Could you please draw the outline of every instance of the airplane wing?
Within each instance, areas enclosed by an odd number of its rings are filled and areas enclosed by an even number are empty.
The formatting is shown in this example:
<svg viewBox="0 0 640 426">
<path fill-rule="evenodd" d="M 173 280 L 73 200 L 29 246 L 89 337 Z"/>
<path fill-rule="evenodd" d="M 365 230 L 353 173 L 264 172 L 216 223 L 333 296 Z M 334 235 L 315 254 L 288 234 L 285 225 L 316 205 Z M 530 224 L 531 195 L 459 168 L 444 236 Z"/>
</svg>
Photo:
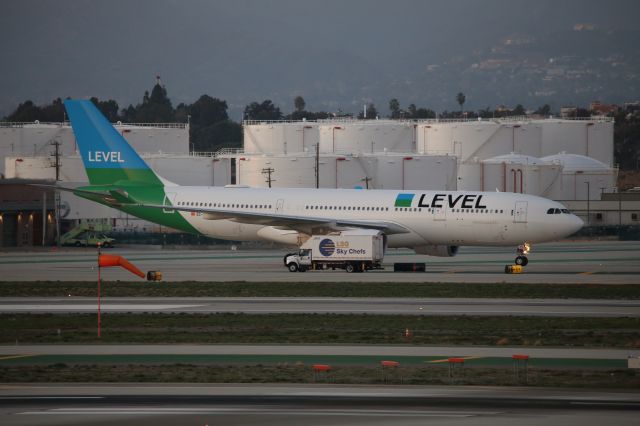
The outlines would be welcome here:
<svg viewBox="0 0 640 426">
<path fill-rule="evenodd" d="M 311 217 L 279 214 L 275 213 L 249 212 L 201 207 L 174 206 L 145 204 L 132 204 L 132 206 L 172 210 L 201 214 L 205 220 L 229 220 L 240 223 L 253 224 L 258 224 L 266 226 L 271 226 L 281 229 L 290 229 L 310 234 L 345 230 L 351 228 L 376 229 L 388 235 L 395 234 L 409 233 L 410 231 L 404 227 L 395 223 L 386 221 L 378 221 L 335 219 L 324 217 Z"/>
<path fill-rule="evenodd" d="M 39 184 L 31 184 L 29 185 L 44 188 L 48 188 L 56 190 L 74 193 L 74 194 L 91 200 L 105 203 L 113 207 L 118 207 L 125 203 L 122 202 L 123 199 L 126 200 L 126 194 L 121 193 L 122 190 L 84 190 L 76 188 L 65 187 L 57 185 Z"/>
</svg>

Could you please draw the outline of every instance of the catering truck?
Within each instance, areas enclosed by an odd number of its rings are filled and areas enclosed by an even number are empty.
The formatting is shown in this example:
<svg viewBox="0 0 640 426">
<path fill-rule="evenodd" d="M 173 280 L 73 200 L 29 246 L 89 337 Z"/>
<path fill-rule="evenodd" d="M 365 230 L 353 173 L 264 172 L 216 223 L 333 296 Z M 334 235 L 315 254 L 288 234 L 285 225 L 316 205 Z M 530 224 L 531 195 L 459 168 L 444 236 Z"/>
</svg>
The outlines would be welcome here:
<svg viewBox="0 0 640 426">
<path fill-rule="evenodd" d="M 380 269 L 384 255 L 386 241 L 383 234 L 374 230 L 354 230 L 331 234 L 311 236 L 300 248 L 298 252 L 287 254 L 284 258 L 284 263 L 290 272 L 305 272 L 306 270 L 343 269 L 349 272 L 361 272 L 372 269 Z"/>
</svg>

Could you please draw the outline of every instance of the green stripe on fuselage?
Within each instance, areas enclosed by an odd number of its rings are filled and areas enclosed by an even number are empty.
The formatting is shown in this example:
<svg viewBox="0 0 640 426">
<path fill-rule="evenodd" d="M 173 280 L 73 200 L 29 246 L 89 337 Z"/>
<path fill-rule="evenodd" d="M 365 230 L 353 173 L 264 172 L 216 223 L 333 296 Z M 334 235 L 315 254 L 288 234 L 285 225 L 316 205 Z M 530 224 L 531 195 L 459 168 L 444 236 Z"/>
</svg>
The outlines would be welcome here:
<svg viewBox="0 0 640 426">
<path fill-rule="evenodd" d="M 200 234 L 179 212 L 171 209 L 171 201 L 165 199 L 165 188 L 162 184 L 152 185 L 141 182 L 133 181 L 126 181 L 121 183 L 102 185 L 91 185 L 87 187 L 77 188 L 80 190 L 87 191 L 96 191 L 96 197 L 83 193 L 75 193 L 79 196 L 119 210 L 145 220 L 186 232 L 196 234 Z M 102 194 L 111 193 L 111 191 L 118 191 L 113 198 L 117 198 L 121 205 L 115 206 L 103 200 Z M 127 202 L 134 204 L 141 204 L 168 205 L 167 209 L 162 209 L 131 205 L 127 205 Z"/>
</svg>

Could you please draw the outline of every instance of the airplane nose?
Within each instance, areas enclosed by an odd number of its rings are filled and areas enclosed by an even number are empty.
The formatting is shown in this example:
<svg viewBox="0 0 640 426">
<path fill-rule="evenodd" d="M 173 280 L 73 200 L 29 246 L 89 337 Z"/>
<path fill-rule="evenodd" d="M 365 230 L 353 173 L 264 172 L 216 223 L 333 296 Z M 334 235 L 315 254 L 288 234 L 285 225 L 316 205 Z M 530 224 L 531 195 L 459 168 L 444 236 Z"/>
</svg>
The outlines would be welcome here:
<svg viewBox="0 0 640 426">
<path fill-rule="evenodd" d="M 572 233 L 574 233 L 578 231 L 584 226 L 584 222 L 582 219 L 575 215 L 572 215 Z"/>
</svg>

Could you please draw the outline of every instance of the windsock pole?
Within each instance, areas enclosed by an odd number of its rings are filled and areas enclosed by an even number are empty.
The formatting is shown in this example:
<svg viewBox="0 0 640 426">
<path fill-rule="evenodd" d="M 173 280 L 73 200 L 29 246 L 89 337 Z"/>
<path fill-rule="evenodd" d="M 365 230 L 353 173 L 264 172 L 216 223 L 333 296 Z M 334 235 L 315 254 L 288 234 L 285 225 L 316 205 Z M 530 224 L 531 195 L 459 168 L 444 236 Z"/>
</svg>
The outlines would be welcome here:
<svg viewBox="0 0 640 426">
<path fill-rule="evenodd" d="M 122 256 L 114 255 L 101 255 L 101 245 L 98 245 L 98 284 L 97 288 L 98 290 L 97 294 L 98 316 L 98 338 L 101 338 L 101 304 L 100 300 L 101 296 L 101 267 L 106 267 L 119 266 L 143 278 L 146 277 L 144 273 Z M 157 280 L 161 279 L 161 272 L 153 271 Z"/>
</svg>

